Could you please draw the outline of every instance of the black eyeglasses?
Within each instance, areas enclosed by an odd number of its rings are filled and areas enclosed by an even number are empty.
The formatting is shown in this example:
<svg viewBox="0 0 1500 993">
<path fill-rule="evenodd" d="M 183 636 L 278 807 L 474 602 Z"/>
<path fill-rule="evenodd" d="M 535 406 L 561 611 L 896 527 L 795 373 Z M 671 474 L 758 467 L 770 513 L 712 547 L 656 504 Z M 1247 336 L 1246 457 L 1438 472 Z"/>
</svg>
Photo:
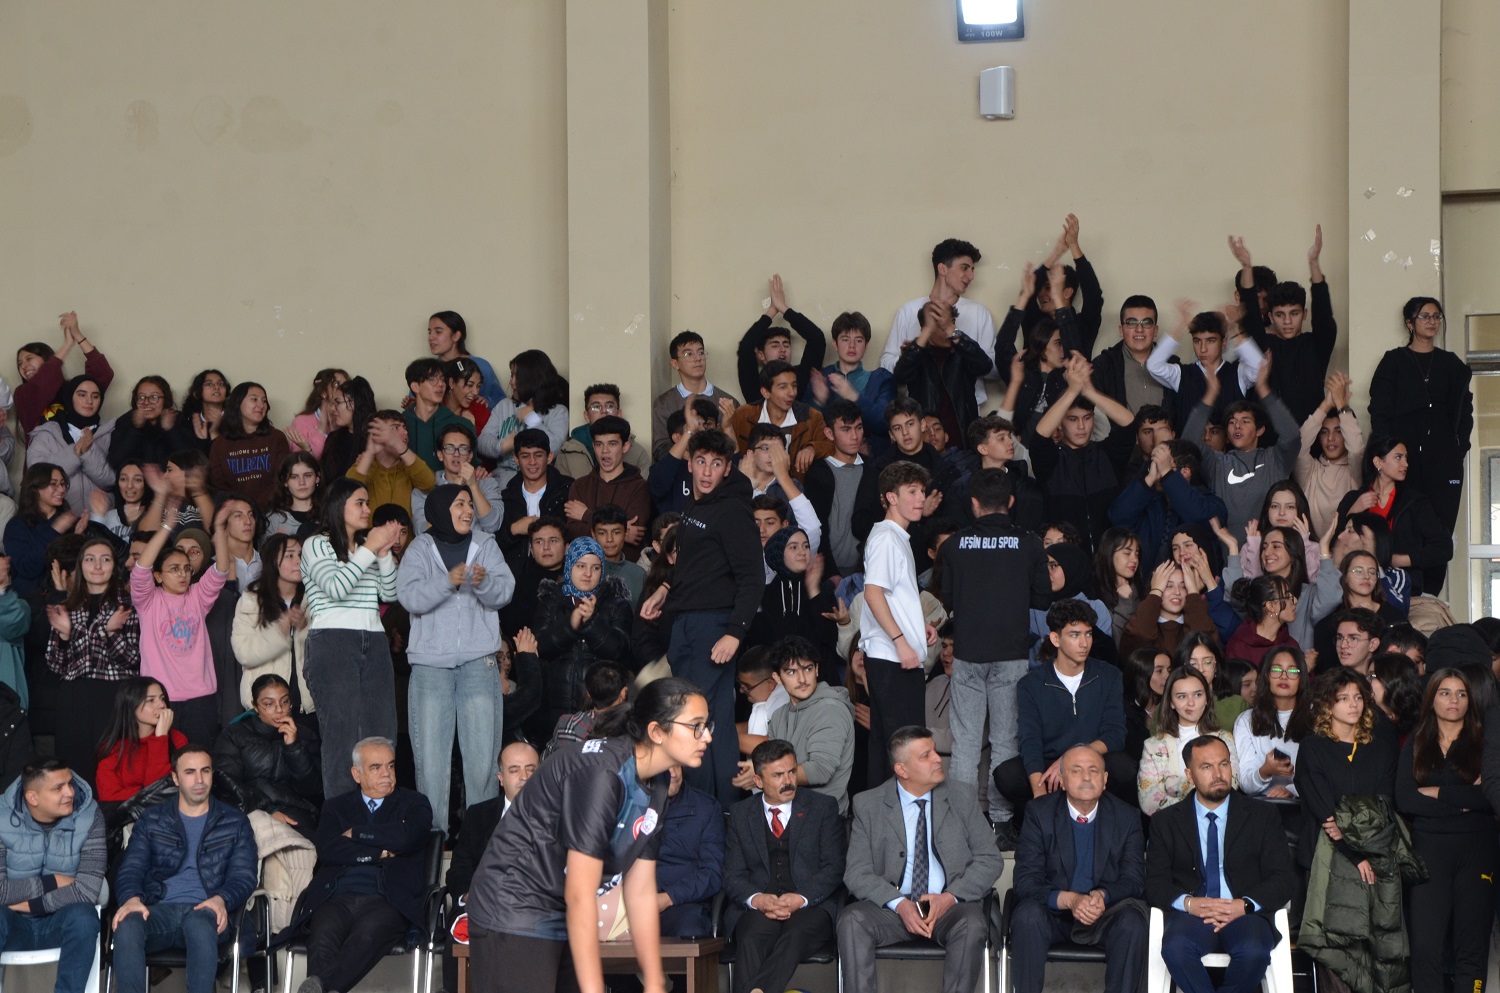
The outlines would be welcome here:
<svg viewBox="0 0 1500 993">
<path fill-rule="evenodd" d="M 690 729 L 694 738 L 701 740 L 706 734 L 711 736 L 715 726 L 713 721 L 707 721 L 700 723 L 688 723 L 669 720 L 658 723 L 677 725 Z"/>
<path fill-rule="evenodd" d="M 749 685 L 742 683 L 738 683 L 738 688 L 740 692 L 747 695 L 753 692 L 760 686 L 768 682 L 772 681 L 773 677 L 769 676 Z"/>
</svg>

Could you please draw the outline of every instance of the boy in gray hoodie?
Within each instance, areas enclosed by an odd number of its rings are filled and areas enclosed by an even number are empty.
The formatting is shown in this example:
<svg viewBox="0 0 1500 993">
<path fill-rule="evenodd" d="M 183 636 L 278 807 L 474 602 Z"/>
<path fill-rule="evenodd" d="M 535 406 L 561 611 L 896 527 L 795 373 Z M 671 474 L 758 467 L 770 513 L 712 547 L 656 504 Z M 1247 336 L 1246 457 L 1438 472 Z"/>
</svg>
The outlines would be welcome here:
<svg viewBox="0 0 1500 993">
<path fill-rule="evenodd" d="M 854 731 L 853 708 L 846 689 L 818 681 L 818 651 L 807 639 L 792 634 L 771 647 L 771 660 L 791 701 L 772 714 L 769 735 L 792 743 L 800 760 L 796 770 L 798 786 L 806 786 L 836 799 L 841 816 L 849 807 L 848 786 L 854 760 Z"/>
</svg>

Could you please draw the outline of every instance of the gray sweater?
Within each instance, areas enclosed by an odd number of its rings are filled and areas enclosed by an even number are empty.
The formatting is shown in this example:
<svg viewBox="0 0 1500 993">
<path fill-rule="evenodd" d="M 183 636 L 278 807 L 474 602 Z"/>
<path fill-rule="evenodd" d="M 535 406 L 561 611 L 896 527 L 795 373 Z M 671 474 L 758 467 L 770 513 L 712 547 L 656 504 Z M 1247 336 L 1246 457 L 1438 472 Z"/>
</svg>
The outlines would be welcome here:
<svg viewBox="0 0 1500 993">
<path fill-rule="evenodd" d="M 430 534 L 419 535 L 411 544 L 402 559 L 397 575 L 398 599 L 412 617 L 407 659 L 412 664 L 448 669 L 496 653 L 501 643 L 498 610 L 510 602 L 515 586 L 514 578 L 492 536 L 478 529 L 472 533 L 467 564 L 483 566 L 487 573 L 481 583 L 453 587 Z"/>
<path fill-rule="evenodd" d="M 819 682 L 812 696 L 805 701 L 792 701 L 771 714 L 769 728 L 769 737 L 787 740 L 794 746 L 797 758 L 807 777 L 810 788 L 835 798 L 841 814 L 846 813 L 849 805 L 848 786 L 854 760 L 854 731 L 853 708 L 846 689 Z"/>
<path fill-rule="evenodd" d="M 1184 427 L 1183 438 L 1200 446 L 1205 478 L 1212 491 L 1223 500 L 1228 511 L 1228 519 L 1222 523 L 1240 542 L 1244 542 L 1247 521 L 1259 518 L 1266 495 L 1274 484 L 1292 478 L 1300 443 L 1299 428 L 1287 407 L 1274 393 L 1259 401 L 1267 412 L 1271 426 L 1279 437 L 1275 447 L 1264 447 L 1244 452 L 1232 448 L 1221 454 L 1200 443 L 1211 409 L 1202 403 L 1195 406 Z"/>
</svg>

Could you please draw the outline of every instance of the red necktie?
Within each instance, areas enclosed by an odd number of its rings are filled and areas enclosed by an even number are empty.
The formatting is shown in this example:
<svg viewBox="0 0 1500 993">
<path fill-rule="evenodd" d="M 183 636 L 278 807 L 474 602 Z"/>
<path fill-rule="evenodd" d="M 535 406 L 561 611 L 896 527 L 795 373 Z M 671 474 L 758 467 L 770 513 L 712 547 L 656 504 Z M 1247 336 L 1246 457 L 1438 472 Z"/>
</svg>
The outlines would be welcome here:
<svg viewBox="0 0 1500 993">
<path fill-rule="evenodd" d="M 1085 824 L 1089 823 L 1088 818 L 1084 816 L 1079 816 L 1076 821 L 1080 824 Z"/>
<path fill-rule="evenodd" d="M 771 822 L 771 829 L 774 836 L 779 839 L 784 834 L 784 827 L 780 819 L 780 813 L 777 807 L 770 808 Z"/>
</svg>

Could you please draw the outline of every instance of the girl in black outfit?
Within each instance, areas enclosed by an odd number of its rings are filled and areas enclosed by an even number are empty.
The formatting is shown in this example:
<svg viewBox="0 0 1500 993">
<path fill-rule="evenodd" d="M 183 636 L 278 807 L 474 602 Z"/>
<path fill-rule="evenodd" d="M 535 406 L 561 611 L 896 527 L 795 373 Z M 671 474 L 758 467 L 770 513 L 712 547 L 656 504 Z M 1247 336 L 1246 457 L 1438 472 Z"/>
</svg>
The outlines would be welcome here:
<svg viewBox="0 0 1500 993">
<path fill-rule="evenodd" d="M 338 391 L 333 402 L 333 415 L 321 458 L 323 480 L 331 480 L 345 476 L 365 448 L 369 421 L 377 409 L 372 389 L 364 377 L 356 376 L 338 386 Z"/>
<path fill-rule="evenodd" d="M 1413 597 L 1427 590 L 1435 595 L 1441 589 L 1447 566 L 1453 555 L 1452 529 L 1444 526 L 1428 497 L 1414 483 L 1408 482 L 1411 448 L 1395 436 L 1375 435 L 1367 445 L 1365 470 L 1366 488 L 1362 491 L 1350 491 L 1339 503 L 1339 531 L 1351 515 L 1368 511 L 1384 519 L 1391 534 L 1391 566 L 1408 570 Z"/>
<path fill-rule="evenodd" d="M 1173 667 L 1172 654 L 1154 646 L 1145 646 L 1134 651 L 1126 658 L 1123 668 L 1123 677 L 1125 701 L 1126 755 L 1139 755 L 1146 741 L 1153 734 L 1154 714 L 1164 692 L 1167 678 Z"/>
<path fill-rule="evenodd" d="M 251 692 L 253 708 L 226 726 L 215 742 L 213 790 L 219 798 L 248 815 L 258 811 L 289 826 L 309 839 L 314 837 L 322 803 L 321 754 L 315 726 L 305 722 L 292 701 L 288 682 L 277 674 L 265 674 L 253 681 Z"/>
<path fill-rule="evenodd" d="M 216 369 L 206 369 L 195 376 L 191 383 L 180 415 L 176 417 L 169 430 L 169 453 L 185 449 L 194 449 L 206 456 L 218 434 L 218 427 L 231 386 L 224 374 Z"/>
<path fill-rule="evenodd" d="M 164 470 L 168 458 L 175 449 L 169 433 L 180 415 L 174 408 L 175 400 L 170 386 L 162 376 L 150 375 L 139 380 L 132 393 L 130 410 L 120 416 L 114 423 L 107 459 L 110 466 L 117 472 L 130 462 L 153 465 Z"/>
<path fill-rule="evenodd" d="M 1427 866 L 1428 880 L 1410 887 L 1411 973 L 1413 993 L 1443 993 L 1445 949 L 1451 934 L 1453 953 L 1453 990 L 1480 990 L 1487 974 L 1491 930 L 1495 906 L 1495 875 L 1500 866 L 1500 850 L 1491 806 L 1478 784 L 1484 735 L 1479 713 L 1470 703 L 1468 681 L 1458 670 L 1444 667 L 1430 676 L 1417 729 L 1400 753 L 1396 783 L 1397 808 L 1412 819 L 1414 849 Z"/>
<path fill-rule="evenodd" d="M 1437 347 L 1436 341 L 1443 328 L 1443 308 L 1437 300 L 1429 297 L 1413 297 L 1404 305 L 1403 316 L 1409 339 L 1407 346 L 1392 349 L 1383 356 L 1371 380 L 1369 412 L 1373 435 L 1399 434 L 1409 442 L 1410 484 L 1428 497 L 1445 533 L 1453 533 L 1461 504 L 1461 491 L 1465 457 L 1470 447 L 1474 418 L 1470 367 L 1454 353 Z M 1442 574 L 1428 575 L 1429 587 L 1435 591 Z"/>
<path fill-rule="evenodd" d="M 765 586 L 760 610 L 748 630 L 748 644 L 769 646 L 790 635 L 799 635 L 813 643 L 819 651 L 819 679 L 830 684 L 836 682 L 838 666 L 836 660 L 837 626 L 827 615 L 834 609 L 833 584 L 823 580 L 823 560 L 812 555 L 806 533 L 799 528 L 786 527 L 774 534 L 766 541 L 764 558 L 777 577 Z"/>
<path fill-rule="evenodd" d="M 1332 818 L 1341 797 L 1353 794 L 1393 796 L 1398 754 L 1395 735 L 1388 721 L 1377 720 L 1367 681 L 1354 670 L 1340 667 L 1316 677 L 1313 702 L 1314 732 L 1301 741 L 1293 780 L 1303 803 L 1304 827 L 1298 850 L 1298 860 L 1305 869 L 1311 866 L 1318 830 L 1326 833 L 1341 855 L 1354 860 L 1354 852 L 1342 843 L 1342 835 Z M 1357 864 L 1366 882 L 1374 883 L 1374 870 L 1365 859 Z"/>
</svg>

